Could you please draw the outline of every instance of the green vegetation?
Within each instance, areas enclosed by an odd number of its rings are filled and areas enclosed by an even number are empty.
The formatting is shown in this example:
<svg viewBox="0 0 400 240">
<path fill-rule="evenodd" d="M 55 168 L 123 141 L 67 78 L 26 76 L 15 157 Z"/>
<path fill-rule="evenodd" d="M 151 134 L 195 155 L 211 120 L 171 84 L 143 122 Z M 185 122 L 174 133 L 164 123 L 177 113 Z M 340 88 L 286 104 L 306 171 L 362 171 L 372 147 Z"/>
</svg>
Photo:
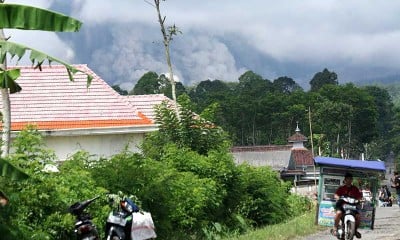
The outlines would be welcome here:
<svg viewBox="0 0 400 240">
<path fill-rule="evenodd" d="M 338 74 L 325 69 L 314 75 L 310 82 L 311 89 L 305 92 L 294 80 L 287 76 L 279 77 L 274 80 L 266 79 L 254 72 L 247 71 L 238 78 L 238 82 L 226 82 L 217 79 L 200 81 L 196 86 L 183 87 L 177 94 L 181 96 L 187 94 L 192 102 L 192 109 L 197 113 L 202 112 L 211 107 L 215 110 L 212 122 L 226 131 L 234 145 L 242 146 L 253 145 L 287 144 L 287 138 L 293 134 L 298 122 L 301 132 L 314 142 L 315 155 L 330 156 L 359 159 L 363 153 L 366 159 L 384 159 L 393 151 L 396 156 L 400 153 L 399 123 L 400 117 L 400 108 L 396 107 L 392 101 L 392 96 L 387 89 L 377 86 L 356 86 L 351 83 L 340 85 Z M 130 94 L 136 94 L 169 93 L 161 86 L 165 86 L 160 76 L 153 72 L 149 72 L 143 76 Z M 310 122 L 312 126 L 313 136 L 310 136 Z"/>
<path fill-rule="evenodd" d="M 142 153 L 123 152 L 107 159 L 95 159 L 87 152 L 78 152 L 60 166 L 58 172 L 43 172 L 45 164 L 54 164 L 54 154 L 42 144 L 41 134 L 32 127 L 22 131 L 13 143 L 14 153 L 5 160 L 30 177 L 17 183 L 10 178 L 0 178 L 0 184 L 10 199 L 10 204 L 1 209 L 0 214 L 2 237 L 10 239 L 72 239 L 73 217 L 65 211 L 72 203 L 110 192 L 132 196 L 143 210 L 151 212 L 160 239 L 240 239 L 243 233 L 245 239 L 287 239 L 319 230 L 313 223 L 314 214 L 308 215 L 313 207 L 309 199 L 290 194 L 291 183 L 282 182 L 277 173 L 267 166 L 257 168 L 246 165 L 235 165 L 230 152 L 231 140 L 245 144 L 286 143 L 287 136 L 294 130 L 293 123 L 297 120 L 307 122 L 309 105 L 312 111 L 315 145 L 322 154 L 354 156 L 365 151 L 369 157 L 383 156 L 392 150 L 397 157 L 400 150 L 400 120 L 400 111 L 394 107 L 386 90 L 370 86 L 359 88 L 351 84 L 339 85 L 332 82 L 319 86 L 313 91 L 305 92 L 288 78 L 282 77 L 276 82 L 271 82 L 252 72 L 246 72 L 239 80 L 239 84 L 226 84 L 219 80 L 202 82 L 188 94 L 181 94 L 178 99 L 180 105 L 179 116 L 165 102 L 157 108 L 157 122 L 160 126 L 158 131 L 148 135 L 141 147 Z M 95 223 L 101 228 L 110 209 L 106 198 L 102 197 L 89 207 Z M 201 117 L 193 117 L 195 112 Z"/>
<path fill-rule="evenodd" d="M 315 211 L 309 211 L 309 212 L 279 224 L 272 225 L 258 229 L 256 229 L 240 236 L 228 237 L 222 239 L 227 240 L 249 240 L 247 239 L 256 240 L 263 240 L 268 239 L 281 240 L 285 240 L 294 239 L 298 237 L 306 236 L 318 232 L 327 228 L 321 226 L 315 225 Z"/>
<path fill-rule="evenodd" d="M 298 121 L 303 132 L 309 136 L 309 122 L 313 123 L 313 139 L 320 154 L 356 158 L 365 153 L 367 158 L 384 158 L 392 151 L 397 157 L 400 152 L 400 108 L 394 106 L 388 90 L 374 86 L 357 87 L 352 84 L 340 85 L 336 73 L 325 69 L 310 80 L 311 90 L 307 93 L 291 78 L 284 76 L 271 81 L 251 71 L 245 72 L 236 83 L 229 83 L 219 80 L 205 80 L 187 90 L 180 82 L 176 86 L 176 92 L 181 108 L 178 115 L 164 103 L 157 110 L 157 122 L 160 126 L 159 131 L 148 135 L 142 145 L 142 153 L 122 152 L 108 159 L 94 159 L 86 151 L 78 152 L 60 166 L 58 172 L 43 171 L 46 166 L 55 164 L 54 153 L 43 145 L 40 133 L 31 126 L 21 132 L 13 144 L 14 153 L 0 160 L 3 175 L 0 179 L 1 188 L 9 195 L 10 203 L 0 209 L 1 239 L 73 239 L 72 231 L 74 219 L 66 210 L 72 203 L 98 196 L 104 196 L 89 207 L 97 227 L 101 230 L 110 209 L 105 194 L 111 192 L 132 196 L 143 210 L 152 212 L 159 239 L 290 239 L 324 229 L 314 225 L 315 217 L 314 207 L 309 199 L 290 194 L 290 183 L 282 182 L 277 173 L 268 167 L 255 168 L 248 165 L 235 165 L 229 151 L 231 144 L 242 145 L 286 144 Z M 0 4 L 0 10 L 10 21 L 0 21 L 11 25 L 0 25 L 0 29 L 14 27 L 19 23 L 28 24 L 21 28 L 52 31 L 77 31 L 81 23 L 68 17 L 27 6 Z M 70 76 L 78 70 L 67 64 L 46 54 L 22 45 L 5 40 L 1 33 L 0 46 L 3 50 L 0 59 L 0 65 L 4 63 L 6 54 L 20 58 L 28 51 L 33 64 L 39 68 L 45 60 L 58 62 L 65 65 Z M 175 85 L 171 68 L 169 79 L 152 72 L 145 74 L 130 93 L 135 94 L 162 93 L 175 99 Z M 21 90 L 15 81 L 21 73 L 16 69 L 8 71 L 3 65 L 0 71 L 2 96 Z M 22 18 L 9 18 L 7 13 L 22 11 L 42 16 L 33 21 L 26 21 Z M 9 114 L 3 113 L 4 133 L 9 132 Z M 7 155 L 9 138 L 3 138 L 3 156 Z M 74 20 L 73 29 L 65 29 L 61 23 Z M 58 16 L 56 21 L 45 21 L 47 14 Z M 200 117 L 194 117 L 194 112 L 200 113 Z M 113 86 L 117 90 L 123 91 L 117 86 Z"/>
<path fill-rule="evenodd" d="M 101 230 L 110 210 L 105 193 L 121 193 L 133 197 L 142 210 L 151 212 L 157 229 L 157 234 L 160 239 L 219 239 L 223 237 L 242 234 L 252 228 L 281 223 L 309 211 L 312 206 L 311 200 L 289 193 L 290 184 L 280 180 L 278 174 L 268 167 L 257 168 L 246 165 L 236 166 L 229 151 L 230 144 L 224 131 L 204 118 L 193 118 L 190 109 L 191 104 L 186 95 L 179 98 L 181 107 L 179 120 L 173 117 L 175 111 L 161 105 L 158 111 L 158 122 L 161 126 L 159 131 L 152 134 L 144 141 L 142 154 L 125 151 L 108 159 L 93 159 L 91 155 L 84 151 L 76 153 L 59 167 L 59 172 L 42 171 L 47 164 L 54 164 L 54 153 L 43 146 L 42 138 L 39 132 L 32 126 L 21 132 L 13 143 L 14 154 L 10 155 L 8 161 L 29 174 L 29 178 L 23 181 L 15 182 L 8 178 L 0 178 L 0 184 L 9 197 L 11 202 L 0 210 L 0 220 L 3 224 L 2 239 L 73 239 L 72 231 L 74 220 L 67 210 L 71 204 L 97 196 L 103 196 L 88 208 L 96 224 Z M 210 117 L 214 115 L 211 108 L 201 115 Z"/>
</svg>

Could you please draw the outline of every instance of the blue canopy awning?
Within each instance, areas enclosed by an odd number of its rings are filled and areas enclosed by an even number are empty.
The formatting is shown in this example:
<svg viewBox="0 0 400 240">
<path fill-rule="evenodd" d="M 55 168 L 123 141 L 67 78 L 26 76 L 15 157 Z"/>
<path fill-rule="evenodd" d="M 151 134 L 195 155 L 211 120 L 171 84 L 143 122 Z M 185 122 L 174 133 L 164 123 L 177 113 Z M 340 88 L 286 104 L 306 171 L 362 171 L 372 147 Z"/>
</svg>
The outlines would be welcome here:
<svg viewBox="0 0 400 240">
<path fill-rule="evenodd" d="M 324 157 L 318 156 L 313 159 L 317 167 L 318 166 L 329 166 L 337 168 L 341 168 L 359 170 L 367 170 L 372 171 L 385 172 L 386 170 L 385 164 L 383 161 L 371 160 L 359 160 L 345 159 L 329 157 Z"/>
</svg>

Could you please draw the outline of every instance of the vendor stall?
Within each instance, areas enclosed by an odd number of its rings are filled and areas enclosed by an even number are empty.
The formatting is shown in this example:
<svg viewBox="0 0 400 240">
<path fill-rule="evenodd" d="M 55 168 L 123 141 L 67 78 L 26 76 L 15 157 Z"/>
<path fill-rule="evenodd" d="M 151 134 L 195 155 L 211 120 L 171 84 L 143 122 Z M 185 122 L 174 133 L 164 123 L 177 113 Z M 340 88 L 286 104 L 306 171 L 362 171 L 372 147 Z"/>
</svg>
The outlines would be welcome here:
<svg viewBox="0 0 400 240">
<path fill-rule="evenodd" d="M 368 228 L 373 229 L 374 223 L 376 205 L 376 195 L 380 179 L 383 178 L 386 170 L 384 162 L 378 161 L 354 160 L 319 156 L 314 158 L 315 165 L 320 168 L 320 172 L 318 194 L 318 212 L 317 221 L 319 225 L 326 226 L 333 226 L 334 224 L 335 209 L 334 208 L 336 201 L 334 198 L 334 193 L 339 186 L 343 184 L 344 176 L 347 171 L 354 176 L 354 185 L 358 187 L 363 194 L 364 198 L 360 209 L 361 219 L 361 228 Z"/>
</svg>

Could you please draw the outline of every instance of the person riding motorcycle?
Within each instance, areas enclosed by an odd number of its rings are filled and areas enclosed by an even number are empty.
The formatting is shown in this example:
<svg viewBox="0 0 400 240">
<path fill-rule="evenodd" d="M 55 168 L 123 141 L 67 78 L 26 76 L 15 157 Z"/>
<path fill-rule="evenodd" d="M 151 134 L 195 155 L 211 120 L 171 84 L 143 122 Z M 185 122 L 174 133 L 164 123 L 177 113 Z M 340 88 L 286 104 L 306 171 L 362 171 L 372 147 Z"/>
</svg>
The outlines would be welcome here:
<svg viewBox="0 0 400 240">
<path fill-rule="evenodd" d="M 334 220 L 334 229 L 331 230 L 332 235 L 337 236 L 337 234 L 338 226 L 344 212 L 342 205 L 343 205 L 343 201 L 340 201 L 340 197 L 345 196 L 351 197 L 361 201 L 362 197 L 362 194 L 359 189 L 355 186 L 353 184 L 353 177 L 351 173 L 346 173 L 345 176 L 344 181 L 344 185 L 341 186 L 336 190 L 335 195 L 335 199 L 337 200 L 336 207 L 336 214 Z M 358 232 L 358 228 L 360 224 L 360 215 L 358 212 L 355 217 L 355 222 L 356 232 L 355 234 L 356 238 L 361 238 L 361 233 Z"/>
</svg>

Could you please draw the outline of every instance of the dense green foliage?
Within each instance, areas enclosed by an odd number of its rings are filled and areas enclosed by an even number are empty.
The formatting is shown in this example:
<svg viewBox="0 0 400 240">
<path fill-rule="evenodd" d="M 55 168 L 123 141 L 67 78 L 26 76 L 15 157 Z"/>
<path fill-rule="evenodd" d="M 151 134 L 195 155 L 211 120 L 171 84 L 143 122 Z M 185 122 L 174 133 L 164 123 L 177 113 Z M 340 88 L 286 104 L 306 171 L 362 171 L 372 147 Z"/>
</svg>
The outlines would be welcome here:
<svg viewBox="0 0 400 240">
<path fill-rule="evenodd" d="M 159 76 L 157 73 L 153 72 L 149 72 L 144 74 L 138 81 L 134 87 L 134 88 L 128 93 L 133 95 L 152 94 L 163 94 L 168 97 L 172 98 L 171 91 L 172 88 L 171 83 L 167 77 L 163 74 Z M 181 82 L 176 82 L 175 85 L 176 91 L 176 95 L 178 96 L 184 93 L 185 89 Z"/>
<path fill-rule="evenodd" d="M 15 153 L 8 160 L 29 174 L 31 178 L 20 182 L 14 182 L 7 178 L 1 178 L 0 183 L 3 189 L 9 193 L 10 203 L 0 210 L 0 220 L 3 224 L 2 230 L 2 239 L 71 239 L 74 221 L 73 216 L 66 211 L 73 202 L 85 200 L 97 196 L 103 196 L 88 208 L 102 235 L 104 223 L 111 208 L 107 203 L 106 193 L 120 193 L 131 196 L 142 209 L 152 213 L 158 237 L 162 239 L 216 239 L 223 236 L 240 234 L 249 229 L 282 222 L 291 217 L 302 214 L 310 208 L 311 204 L 308 199 L 293 195 L 289 191 L 290 185 L 281 181 L 276 173 L 267 167 L 256 168 L 245 165 L 235 166 L 224 131 L 208 121 L 195 117 L 189 108 L 191 104 L 187 96 L 181 96 L 180 101 L 181 107 L 179 120 L 170 116 L 174 111 L 170 112 L 166 106 L 160 106 L 158 117 L 161 125 L 160 130 L 147 138 L 143 144 L 143 153 L 122 152 L 108 159 L 93 159 L 87 152 L 78 152 L 60 166 L 58 172 L 44 171 L 46 165 L 53 164 L 54 154 L 44 146 L 40 133 L 32 126 L 21 132 L 14 142 Z M 202 114 L 210 119 L 214 116 L 212 108 Z"/>
<path fill-rule="evenodd" d="M 338 85 L 338 77 L 336 73 L 335 72 L 331 72 L 327 69 L 326 68 L 321 72 L 319 72 L 314 75 L 315 76 L 310 80 L 311 91 L 317 91 L 326 85 Z"/>
<path fill-rule="evenodd" d="M 44 171 L 45 164 L 54 164 L 52 151 L 45 148 L 40 133 L 30 126 L 24 131 L 22 131 L 15 141 L 13 146 L 16 150 L 15 154 L 11 155 L 8 160 L 28 173 L 30 177 L 26 180 L 17 182 L 12 181 L 8 178 L 0 178 L 0 184 L 10 199 L 10 203 L 0 210 L 0 221 L 3 225 L 3 230 L 9 233 L 3 233 L 2 239 L 72 239 L 73 217 L 67 213 L 68 207 L 74 202 L 88 199 L 96 195 L 103 195 L 107 190 L 97 187 L 89 172 L 85 171 L 82 159 L 83 155 L 77 154 L 69 161 L 65 163 L 60 167 L 59 172 L 50 172 Z M 104 217 L 108 210 L 103 211 L 103 205 L 98 205 L 98 211 L 94 212 L 95 221 L 100 224 L 104 221 Z"/>
</svg>

